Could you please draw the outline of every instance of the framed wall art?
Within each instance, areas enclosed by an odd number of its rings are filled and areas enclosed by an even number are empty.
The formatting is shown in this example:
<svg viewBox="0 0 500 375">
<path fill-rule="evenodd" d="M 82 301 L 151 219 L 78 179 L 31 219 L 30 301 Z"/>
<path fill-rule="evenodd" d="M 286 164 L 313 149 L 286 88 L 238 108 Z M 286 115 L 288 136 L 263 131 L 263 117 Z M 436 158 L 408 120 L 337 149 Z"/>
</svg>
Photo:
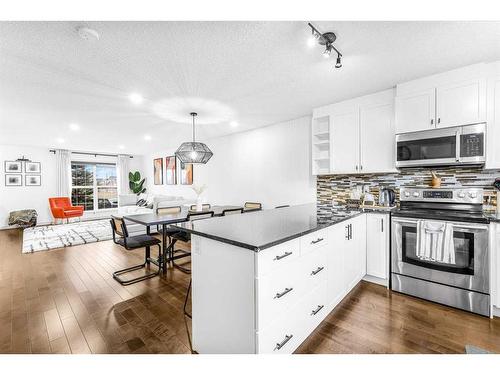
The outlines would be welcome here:
<svg viewBox="0 0 500 375">
<path fill-rule="evenodd" d="M 180 172 L 181 184 L 184 185 L 192 185 L 193 183 L 193 164 L 186 164 L 181 162 L 180 165 Z"/>
<path fill-rule="evenodd" d="M 20 174 L 5 174 L 5 186 L 22 186 L 22 175 Z"/>
<path fill-rule="evenodd" d="M 22 171 L 22 162 L 20 161 L 5 161 L 5 173 L 21 173 Z"/>
<path fill-rule="evenodd" d="M 163 158 L 157 158 L 153 160 L 154 170 L 154 184 L 157 185 L 163 185 Z"/>
<path fill-rule="evenodd" d="M 25 186 L 41 186 L 41 175 L 25 175 Z"/>
<path fill-rule="evenodd" d="M 176 167 L 177 163 L 176 162 L 176 157 L 174 156 L 169 156 L 165 158 L 166 183 L 166 185 L 175 185 L 177 182 L 176 176 L 177 178 Z"/>
<path fill-rule="evenodd" d="M 41 173 L 41 163 L 39 162 L 31 162 L 31 161 L 25 163 L 25 173 Z"/>
</svg>

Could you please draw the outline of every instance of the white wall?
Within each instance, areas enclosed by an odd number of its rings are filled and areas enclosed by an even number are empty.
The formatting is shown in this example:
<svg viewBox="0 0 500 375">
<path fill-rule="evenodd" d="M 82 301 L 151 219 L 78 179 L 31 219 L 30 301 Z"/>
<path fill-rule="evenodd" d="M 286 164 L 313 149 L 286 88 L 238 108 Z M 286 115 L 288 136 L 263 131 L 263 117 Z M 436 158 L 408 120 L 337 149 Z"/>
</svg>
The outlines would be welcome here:
<svg viewBox="0 0 500 375">
<path fill-rule="evenodd" d="M 48 204 L 48 198 L 54 196 L 56 189 L 55 155 L 45 148 L 26 146 L 22 146 L 0 145 L 0 161 L 1 165 L 0 170 L 2 171 L 0 183 L 0 228 L 7 226 L 9 212 L 22 209 L 35 209 L 38 213 L 38 223 L 46 223 L 51 221 L 51 216 Z M 5 165 L 4 161 L 10 161 L 15 160 L 23 156 L 33 161 L 41 162 L 41 186 L 24 186 L 24 175 L 23 178 L 23 186 L 18 187 L 10 186 L 5 186 Z"/>
<path fill-rule="evenodd" d="M 56 159 L 54 154 L 49 152 L 48 148 L 29 146 L 0 145 L 0 169 L 2 172 L 0 178 L 0 228 L 4 228 L 8 226 L 8 220 L 9 212 L 22 209 L 35 209 L 38 214 L 38 224 L 46 224 L 52 222 L 52 216 L 49 209 L 48 198 L 53 197 L 57 195 L 56 181 Z M 18 159 L 23 156 L 33 161 L 41 162 L 41 186 L 24 186 L 24 179 L 23 186 L 17 187 L 13 187 L 5 186 L 5 165 L 4 161 L 10 161 Z M 142 169 L 144 163 L 142 156 L 134 156 L 129 165 L 131 171 L 139 170 L 144 173 Z M 108 160 L 101 158 L 97 159 L 92 156 L 73 155 L 72 160 L 102 161 L 105 162 L 115 161 L 116 157 Z M 90 217 L 87 213 L 86 217 Z"/>
<path fill-rule="evenodd" d="M 207 184 L 207 189 L 203 194 L 203 200 L 212 204 L 241 204 L 247 201 L 262 202 L 265 209 L 284 204 L 296 204 L 316 202 L 316 177 L 311 175 L 310 158 L 310 116 L 261 128 L 205 141 L 215 155 L 206 165 L 194 165 L 194 183 L 198 185 Z M 174 154 L 175 148 L 143 156 L 144 164 L 143 170 L 147 171 L 147 184 L 149 193 L 168 195 L 180 195 L 194 199 L 195 195 L 190 186 L 176 185 L 153 185 L 153 158 L 164 157 Z"/>
</svg>

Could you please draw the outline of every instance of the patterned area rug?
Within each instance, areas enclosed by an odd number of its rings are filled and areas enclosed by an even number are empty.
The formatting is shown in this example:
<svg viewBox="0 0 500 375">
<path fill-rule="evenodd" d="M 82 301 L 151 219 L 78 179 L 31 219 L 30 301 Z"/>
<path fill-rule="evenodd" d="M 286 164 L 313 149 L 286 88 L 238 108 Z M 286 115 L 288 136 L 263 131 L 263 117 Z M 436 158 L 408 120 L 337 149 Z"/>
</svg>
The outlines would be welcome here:
<svg viewBox="0 0 500 375">
<path fill-rule="evenodd" d="M 44 250 L 66 247 L 95 242 L 108 240 L 112 239 L 112 230 L 108 219 L 65 224 L 42 226 L 28 228 L 23 231 L 23 244 L 22 253 L 29 253 Z"/>
</svg>

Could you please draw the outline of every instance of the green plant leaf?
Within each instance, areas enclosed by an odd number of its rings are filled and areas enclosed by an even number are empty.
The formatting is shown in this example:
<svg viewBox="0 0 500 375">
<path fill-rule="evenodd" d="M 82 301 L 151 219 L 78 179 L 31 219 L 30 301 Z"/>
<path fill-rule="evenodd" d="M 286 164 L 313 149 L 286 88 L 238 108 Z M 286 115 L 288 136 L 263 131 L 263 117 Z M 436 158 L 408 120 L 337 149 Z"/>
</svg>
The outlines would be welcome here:
<svg viewBox="0 0 500 375">
<path fill-rule="evenodd" d="M 129 181 L 132 182 L 134 179 L 134 174 L 131 172 L 129 172 L 128 177 L 129 177 Z"/>
<path fill-rule="evenodd" d="M 132 181 L 129 181 L 129 188 L 133 191 L 134 191 L 135 185 L 136 184 Z"/>
<path fill-rule="evenodd" d="M 137 182 L 139 182 L 141 178 L 140 172 L 138 171 L 136 171 L 134 175 L 134 180 Z"/>
</svg>

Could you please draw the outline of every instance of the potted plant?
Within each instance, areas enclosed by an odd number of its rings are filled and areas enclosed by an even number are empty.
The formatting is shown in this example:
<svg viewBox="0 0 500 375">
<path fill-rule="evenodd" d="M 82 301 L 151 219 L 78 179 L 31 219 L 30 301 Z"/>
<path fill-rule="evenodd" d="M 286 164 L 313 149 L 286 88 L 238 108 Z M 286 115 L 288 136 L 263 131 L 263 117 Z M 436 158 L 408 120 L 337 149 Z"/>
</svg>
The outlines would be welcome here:
<svg viewBox="0 0 500 375">
<path fill-rule="evenodd" d="M 141 195 L 140 194 L 145 192 L 146 188 L 144 187 L 145 179 L 141 180 L 141 176 L 139 171 L 134 172 L 136 173 L 129 172 L 129 187 L 132 192 L 137 195 Z"/>
</svg>

